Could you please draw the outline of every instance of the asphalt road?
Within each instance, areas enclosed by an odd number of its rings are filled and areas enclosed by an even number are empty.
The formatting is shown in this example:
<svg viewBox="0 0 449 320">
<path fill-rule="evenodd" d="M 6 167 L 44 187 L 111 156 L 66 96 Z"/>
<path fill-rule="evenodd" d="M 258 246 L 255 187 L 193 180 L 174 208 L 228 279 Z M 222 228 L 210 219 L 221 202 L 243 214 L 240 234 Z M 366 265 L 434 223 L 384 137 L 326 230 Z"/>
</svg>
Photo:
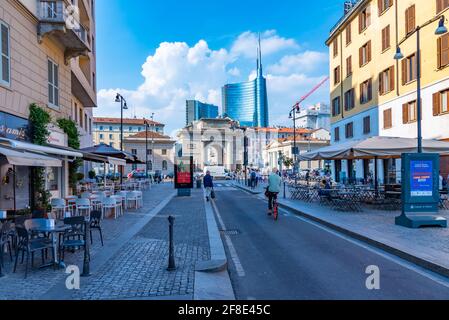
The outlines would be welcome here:
<svg viewBox="0 0 449 320">
<path fill-rule="evenodd" d="M 229 270 L 236 297 L 240 300 L 254 299 L 261 300 L 308 300 L 361 299 L 365 300 L 392 299 L 449 299 L 449 280 L 426 272 L 397 258 L 391 258 L 381 251 L 371 248 L 316 225 L 287 212 L 281 212 L 280 220 L 276 222 L 266 214 L 267 210 L 266 203 L 254 196 L 240 190 L 216 187 L 217 198 L 215 204 L 219 214 L 219 226 L 224 223 L 224 229 L 230 233 L 223 237 L 229 261 Z M 378 266 L 380 273 L 380 290 L 367 290 L 366 281 L 369 276 L 366 272 L 368 266 Z"/>
</svg>

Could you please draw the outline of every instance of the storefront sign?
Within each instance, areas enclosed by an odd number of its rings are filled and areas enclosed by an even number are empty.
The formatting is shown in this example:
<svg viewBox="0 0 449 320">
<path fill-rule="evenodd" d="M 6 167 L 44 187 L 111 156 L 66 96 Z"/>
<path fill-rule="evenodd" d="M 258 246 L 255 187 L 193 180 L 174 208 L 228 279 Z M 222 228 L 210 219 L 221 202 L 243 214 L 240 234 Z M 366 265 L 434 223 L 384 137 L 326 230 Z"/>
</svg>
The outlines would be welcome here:
<svg viewBox="0 0 449 320">
<path fill-rule="evenodd" d="M 29 134 L 29 124 L 28 120 L 6 113 L 0 111 L 0 137 L 6 138 L 14 140 L 26 141 L 30 141 Z"/>
<path fill-rule="evenodd" d="M 63 147 L 67 147 L 68 142 L 67 139 L 67 135 L 60 128 L 53 126 L 55 125 L 50 125 L 48 128 L 50 135 L 48 139 L 48 143 L 51 145 Z"/>
<path fill-rule="evenodd" d="M 193 157 L 181 157 L 175 159 L 175 189 L 193 189 L 193 172 L 194 170 Z"/>
</svg>

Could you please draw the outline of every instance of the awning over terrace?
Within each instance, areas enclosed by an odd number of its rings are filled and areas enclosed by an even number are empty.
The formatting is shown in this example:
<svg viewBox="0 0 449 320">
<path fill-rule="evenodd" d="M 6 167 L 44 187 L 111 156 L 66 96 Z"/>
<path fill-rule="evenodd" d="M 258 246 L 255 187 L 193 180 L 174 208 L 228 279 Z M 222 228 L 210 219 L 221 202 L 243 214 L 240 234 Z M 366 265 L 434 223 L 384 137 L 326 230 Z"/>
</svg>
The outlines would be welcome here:
<svg viewBox="0 0 449 320">
<path fill-rule="evenodd" d="M 403 153 L 412 153 L 417 152 L 417 139 L 390 137 L 374 137 L 366 139 L 350 141 L 333 145 L 312 151 L 301 155 L 299 159 L 303 161 L 320 160 L 360 159 L 386 158 L 400 158 Z M 449 142 L 434 140 L 423 140 L 423 153 L 436 153 L 442 155 L 449 155 Z"/>
</svg>

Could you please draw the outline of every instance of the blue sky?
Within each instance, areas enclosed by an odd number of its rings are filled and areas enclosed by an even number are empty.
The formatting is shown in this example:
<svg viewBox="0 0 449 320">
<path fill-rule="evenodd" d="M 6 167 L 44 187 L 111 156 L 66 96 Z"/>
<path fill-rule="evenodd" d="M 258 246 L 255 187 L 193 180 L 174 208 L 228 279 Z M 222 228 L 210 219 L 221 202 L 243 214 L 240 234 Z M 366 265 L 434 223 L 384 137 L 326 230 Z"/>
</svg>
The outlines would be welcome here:
<svg viewBox="0 0 449 320">
<path fill-rule="evenodd" d="M 328 65 L 319 54 L 328 54 L 324 43 L 330 29 L 341 16 L 343 9 L 343 0 L 320 1 L 322 5 L 316 5 L 317 1 L 288 0 L 268 1 L 241 0 L 215 1 L 193 0 L 188 1 L 162 0 L 98 0 L 96 9 L 97 25 L 97 73 L 99 93 L 99 103 L 98 114 L 115 114 L 114 105 L 109 103 L 110 96 L 117 90 L 129 96 L 130 113 L 142 117 L 154 111 L 167 123 L 169 131 L 183 125 L 181 120 L 170 121 L 180 112 L 184 113 L 182 100 L 190 96 L 220 104 L 219 88 L 227 82 L 247 81 L 255 66 L 254 58 L 256 51 L 254 40 L 258 32 L 262 32 L 265 72 L 269 80 L 273 77 L 273 93 L 269 98 L 271 103 L 272 122 L 282 122 L 284 105 L 296 102 L 281 101 L 280 97 L 287 97 L 293 100 L 297 99 L 328 73 Z M 327 98 L 327 86 L 314 95 L 309 103 L 317 102 Z M 302 62 L 304 71 L 292 66 L 296 58 Z M 289 90 L 287 95 L 278 88 Z"/>
</svg>

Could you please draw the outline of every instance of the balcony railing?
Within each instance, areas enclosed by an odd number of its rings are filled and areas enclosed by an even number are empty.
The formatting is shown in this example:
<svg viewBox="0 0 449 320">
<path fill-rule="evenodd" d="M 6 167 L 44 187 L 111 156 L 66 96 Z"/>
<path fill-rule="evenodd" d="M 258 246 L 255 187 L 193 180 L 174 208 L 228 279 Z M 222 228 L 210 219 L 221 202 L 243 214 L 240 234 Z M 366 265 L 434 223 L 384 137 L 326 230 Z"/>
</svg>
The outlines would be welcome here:
<svg viewBox="0 0 449 320">
<path fill-rule="evenodd" d="M 65 28 L 75 33 L 84 44 L 88 45 L 87 38 L 87 32 L 84 26 L 80 22 L 78 17 L 74 16 L 69 16 L 66 7 L 64 0 L 56 0 L 50 1 L 42 0 L 38 0 L 38 14 L 40 22 L 46 24 L 54 24 L 60 26 L 65 26 Z"/>
</svg>

